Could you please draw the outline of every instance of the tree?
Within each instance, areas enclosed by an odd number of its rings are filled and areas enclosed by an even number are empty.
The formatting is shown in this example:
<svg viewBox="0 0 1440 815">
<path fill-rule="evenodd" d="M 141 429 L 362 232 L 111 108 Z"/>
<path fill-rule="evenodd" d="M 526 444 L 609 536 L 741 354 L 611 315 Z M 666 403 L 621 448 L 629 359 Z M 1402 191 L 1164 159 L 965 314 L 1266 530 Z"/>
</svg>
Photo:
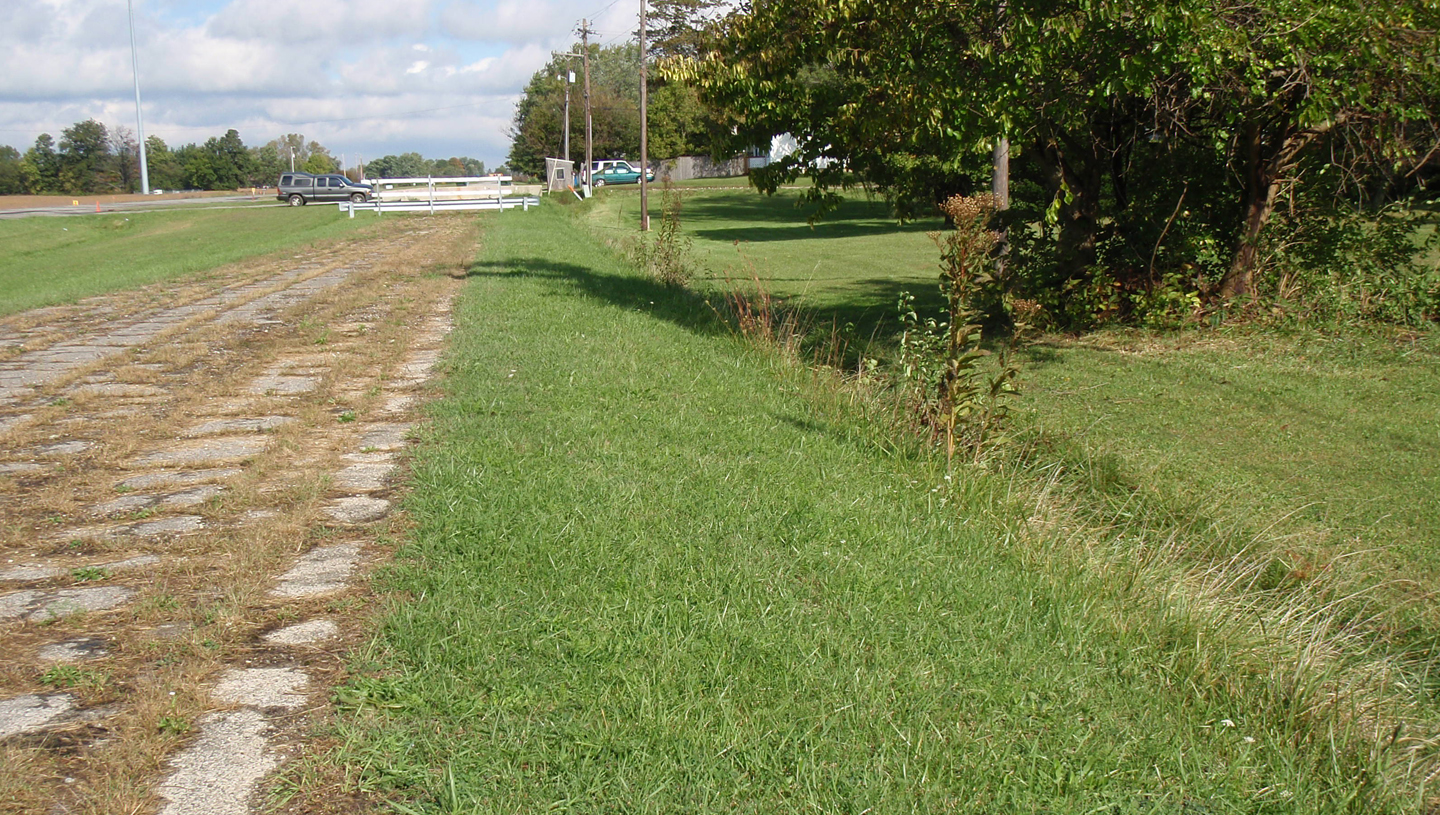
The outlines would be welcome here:
<svg viewBox="0 0 1440 815">
<path fill-rule="evenodd" d="M 603 47 L 591 44 L 591 99 L 594 154 L 596 159 L 619 158 L 639 153 L 639 52 L 637 44 Z M 573 68 L 569 61 L 557 57 L 532 76 L 517 107 L 511 130 L 512 144 L 507 164 L 514 171 L 536 176 L 544 176 L 544 158 L 559 156 L 563 150 L 563 121 L 564 83 L 557 78 Z M 572 155 L 578 154 L 577 145 L 583 150 L 585 130 L 583 97 L 577 86 L 571 89 L 571 133 Z M 577 53 L 581 47 L 577 43 L 572 50 Z"/>
<path fill-rule="evenodd" d="M 1440 114 L 1431 95 L 1440 77 L 1436 44 L 1440 31 L 1440 5 L 1422 0 L 1387 3 L 1263 0 L 1238 5 L 1214 0 L 1195 26 L 1195 41 L 1206 44 L 1205 53 L 1182 49 L 1179 57 L 1195 102 L 1182 109 L 1190 129 L 1228 142 L 1231 168 L 1240 180 L 1241 227 L 1238 231 L 1232 261 L 1220 288 L 1223 298 L 1245 297 L 1253 293 L 1261 236 L 1283 185 L 1292 180 L 1306 149 L 1336 130 L 1364 131 L 1363 140 L 1380 145 L 1378 158 L 1388 165 L 1408 158 L 1404 133 L 1409 122 L 1435 123 Z"/>
<path fill-rule="evenodd" d="M 1033 218 L 1028 235 L 1055 236 L 1046 247 L 1031 241 L 1055 266 L 1046 283 L 1061 292 L 1083 291 L 1099 269 L 1130 286 L 1150 285 L 1162 240 L 1187 232 L 1168 229 L 1181 204 L 1204 214 L 1211 237 L 1233 246 L 1229 272 L 1218 288 L 1228 296 L 1248 291 L 1260 234 L 1279 189 L 1306 149 L 1328 130 L 1366 120 L 1376 137 L 1398 144 L 1392 135 L 1408 121 L 1434 119 L 1434 110 L 1416 99 L 1436 84 L 1434 4 L 1426 0 L 1403 0 L 1380 13 L 1353 0 L 1180 0 L 1159 4 L 1128 0 L 990 0 L 938 3 L 873 0 L 769 0 L 746 5 L 719 26 L 724 43 L 698 58 L 679 58 L 666 64 L 665 77 L 695 82 L 704 101 L 724 111 L 735 125 L 732 147 L 766 143 L 773 134 L 790 132 L 800 145 L 795 155 L 753 175 L 765 191 L 804 173 L 817 181 L 811 197 L 824 202 L 827 189 L 861 180 L 881 186 L 904 211 L 907 201 L 923 203 L 976 185 L 987 145 L 1002 134 L 1021 146 L 1020 179 L 1035 184 L 1022 195 L 1017 217 Z M 1351 57 L 1356 42 L 1366 53 Z"/>
<path fill-rule="evenodd" d="M 152 135 L 146 138 L 146 146 L 147 160 L 152 188 L 173 191 L 184 187 L 183 167 L 161 137 Z"/>
<path fill-rule="evenodd" d="M 109 134 L 103 124 L 93 119 L 88 119 L 62 131 L 62 137 L 59 144 L 59 181 L 61 189 L 68 193 L 75 194 L 101 191 L 110 187 L 112 180 L 108 165 L 111 159 Z"/>
<path fill-rule="evenodd" d="M 0 195 L 13 195 L 25 193 L 24 176 L 22 170 L 22 160 L 20 152 L 11 146 L 0 146 Z"/>
<path fill-rule="evenodd" d="M 60 161 L 55 149 L 53 137 L 47 133 L 42 133 L 37 137 L 34 145 L 25 154 L 22 160 L 21 171 L 23 182 L 28 193 L 35 194 L 60 191 Z"/>
<path fill-rule="evenodd" d="M 260 186 L 273 185 L 277 183 L 281 175 L 289 169 L 288 155 L 281 155 L 274 141 L 262 146 L 250 148 L 252 172 L 249 182 L 249 186 Z"/>
<path fill-rule="evenodd" d="M 420 154 L 413 151 L 399 155 L 389 155 L 374 159 L 366 163 L 366 175 L 370 178 L 422 178 L 430 174 L 432 165 Z"/>
<path fill-rule="evenodd" d="M 718 0 L 649 0 L 649 46 L 653 59 L 661 60 L 673 57 L 699 58 L 713 48 L 717 40 L 718 22 L 726 10 L 726 5 Z"/>
<path fill-rule="evenodd" d="M 133 131 L 121 126 L 111 131 L 109 148 L 113 158 L 113 167 L 121 191 L 128 193 L 139 191 L 140 185 L 139 148 Z"/>
</svg>

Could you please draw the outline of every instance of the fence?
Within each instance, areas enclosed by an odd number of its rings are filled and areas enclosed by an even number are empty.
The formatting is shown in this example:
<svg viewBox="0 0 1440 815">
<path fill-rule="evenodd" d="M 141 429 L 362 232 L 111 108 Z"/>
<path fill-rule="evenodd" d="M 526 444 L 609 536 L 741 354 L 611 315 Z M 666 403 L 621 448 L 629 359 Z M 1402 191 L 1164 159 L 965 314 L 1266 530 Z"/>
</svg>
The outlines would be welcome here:
<svg viewBox="0 0 1440 815">
<path fill-rule="evenodd" d="M 525 210 L 539 203 L 538 197 L 530 195 L 530 187 L 514 188 L 511 176 L 483 176 L 485 177 L 399 178 L 367 180 L 375 188 L 375 200 L 362 203 L 340 202 L 340 209 L 349 211 L 353 219 L 355 211 L 373 210 L 378 214 L 382 212 L 433 212 L 494 209 L 499 210 L 521 208 Z"/>
</svg>

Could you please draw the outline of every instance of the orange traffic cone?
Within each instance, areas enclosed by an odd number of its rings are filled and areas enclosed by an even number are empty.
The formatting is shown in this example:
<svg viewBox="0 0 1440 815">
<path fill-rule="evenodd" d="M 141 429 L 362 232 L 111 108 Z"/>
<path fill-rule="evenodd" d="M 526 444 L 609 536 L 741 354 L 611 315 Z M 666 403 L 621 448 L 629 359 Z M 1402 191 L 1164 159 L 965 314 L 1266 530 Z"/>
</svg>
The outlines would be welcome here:
<svg viewBox="0 0 1440 815">
<path fill-rule="evenodd" d="M 100 201 L 99 203 L 97 199 L 96 206 L 95 212 L 99 213 L 101 212 Z"/>
</svg>

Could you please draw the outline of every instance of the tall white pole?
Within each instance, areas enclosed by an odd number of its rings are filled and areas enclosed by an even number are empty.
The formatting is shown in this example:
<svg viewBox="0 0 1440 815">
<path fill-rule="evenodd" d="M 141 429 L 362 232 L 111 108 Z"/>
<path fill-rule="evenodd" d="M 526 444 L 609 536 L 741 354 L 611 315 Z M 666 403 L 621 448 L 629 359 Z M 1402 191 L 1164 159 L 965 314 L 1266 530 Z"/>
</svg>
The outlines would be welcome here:
<svg viewBox="0 0 1440 815">
<path fill-rule="evenodd" d="M 141 99 L 138 75 L 138 58 L 135 41 L 133 18 L 133 0 L 127 0 L 127 12 L 129 17 L 130 35 L 132 54 L 132 68 L 134 79 L 140 169 L 142 186 L 142 192 L 148 195 L 150 191 L 146 150 L 146 143 L 141 110 Z"/>
</svg>

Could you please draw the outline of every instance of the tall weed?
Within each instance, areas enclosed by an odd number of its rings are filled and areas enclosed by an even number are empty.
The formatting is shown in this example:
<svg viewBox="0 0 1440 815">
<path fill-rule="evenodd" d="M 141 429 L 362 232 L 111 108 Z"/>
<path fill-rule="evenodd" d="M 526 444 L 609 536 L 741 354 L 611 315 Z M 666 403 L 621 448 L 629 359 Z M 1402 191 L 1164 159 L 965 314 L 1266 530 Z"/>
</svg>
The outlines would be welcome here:
<svg viewBox="0 0 1440 815">
<path fill-rule="evenodd" d="M 986 448 L 1004 440 L 1001 431 L 1008 414 L 1007 398 L 1014 393 L 1018 369 L 1008 349 L 1000 354 L 997 367 L 982 364 L 989 352 L 981 347 L 982 331 L 977 322 L 980 301 L 998 292 L 991 259 L 999 237 L 987 226 L 995 208 L 991 195 L 972 196 L 955 196 L 940 205 L 956 226 L 951 231 L 930 233 L 941 252 L 940 287 L 948 312 L 943 320 L 921 319 L 914 308 L 914 296 L 904 292 L 898 304 L 904 331 L 901 337 L 898 374 L 903 396 L 909 401 L 914 417 L 942 441 L 950 464 L 959 449 L 977 460 Z"/>
</svg>

